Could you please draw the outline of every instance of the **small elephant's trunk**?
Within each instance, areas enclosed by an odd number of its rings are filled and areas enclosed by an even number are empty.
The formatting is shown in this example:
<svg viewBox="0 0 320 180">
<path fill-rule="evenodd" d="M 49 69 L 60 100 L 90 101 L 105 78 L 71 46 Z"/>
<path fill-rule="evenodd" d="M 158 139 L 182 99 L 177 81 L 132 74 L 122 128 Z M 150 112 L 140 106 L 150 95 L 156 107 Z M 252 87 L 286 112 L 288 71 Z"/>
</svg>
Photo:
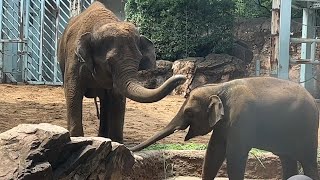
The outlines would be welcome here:
<svg viewBox="0 0 320 180">
<path fill-rule="evenodd" d="M 135 147 L 129 148 L 129 149 L 134 152 L 139 151 L 149 146 L 157 141 L 158 141 L 172 134 L 176 129 L 175 127 L 171 126 L 168 125 L 168 126 L 164 128 L 164 129 L 147 140 L 143 142 L 138 145 L 134 146 Z"/>
<path fill-rule="evenodd" d="M 129 149 L 134 152 L 139 151 L 149 146 L 157 141 L 158 141 L 172 134 L 177 130 L 183 130 L 187 128 L 189 126 L 185 124 L 184 124 L 182 119 L 178 118 L 177 119 L 177 115 L 168 125 L 159 132 L 158 133 L 154 135 L 150 138 L 143 142 Z"/>
</svg>

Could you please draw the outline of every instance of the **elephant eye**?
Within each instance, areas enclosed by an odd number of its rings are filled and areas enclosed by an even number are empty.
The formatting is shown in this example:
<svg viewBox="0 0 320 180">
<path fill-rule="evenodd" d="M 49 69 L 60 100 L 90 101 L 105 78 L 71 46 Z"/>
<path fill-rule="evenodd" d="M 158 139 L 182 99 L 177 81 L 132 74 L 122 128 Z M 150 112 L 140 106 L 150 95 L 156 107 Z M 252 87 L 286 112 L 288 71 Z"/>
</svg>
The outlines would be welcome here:
<svg viewBox="0 0 320 180">
<path fill-rule="evenodd" d="M 194 116 L 194 114 L 192 110 L 190 109 L 186 109 L 185 112 L 186 117 L 191 118 L 195 117 Z"/>
</svg>

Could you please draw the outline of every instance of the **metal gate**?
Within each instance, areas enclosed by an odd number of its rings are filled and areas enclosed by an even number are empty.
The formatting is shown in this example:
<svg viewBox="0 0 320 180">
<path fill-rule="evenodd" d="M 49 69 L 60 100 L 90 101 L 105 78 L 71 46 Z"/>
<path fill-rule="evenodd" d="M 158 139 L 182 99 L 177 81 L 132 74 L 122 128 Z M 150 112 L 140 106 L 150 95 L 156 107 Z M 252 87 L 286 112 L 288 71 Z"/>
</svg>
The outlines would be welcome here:
<svg viewBox="0 0 320 180">
<path fill-rule="evenodd" d="M 57 59 L 56 52 L 58 44 L 58 40 L 69 20 L 71 14 L 75 14 L 79 13 L 88 7 L 94 0 L 0 0 L 0 83 L 5 81 L 18 82 L 26 82 L 32 84 L 41 84 L 62 85 L 62 78 Z M 118 1 L 110 0 L 106 1 L 121 19 L 124 19 L 123 12 L 124 0 Z M 71 12 L 76 9 L 77 13 Z"/>
<path fill-rule="evenodd" d="M 57 60 L 56 52 L 59 38 L 68 22 L 70 15 L 71 2 L 67 0 L 0 0 L 0 65 L 0 80 L 2 81 L 6 80 L 22 82 L 27 82 L 31 84 L 43 84 L 62 85 L 62 79 L 60 69 Z M 81 2 L 81 10 L 87 8 L 93 0 L 85 0 Z"/>
</svg>

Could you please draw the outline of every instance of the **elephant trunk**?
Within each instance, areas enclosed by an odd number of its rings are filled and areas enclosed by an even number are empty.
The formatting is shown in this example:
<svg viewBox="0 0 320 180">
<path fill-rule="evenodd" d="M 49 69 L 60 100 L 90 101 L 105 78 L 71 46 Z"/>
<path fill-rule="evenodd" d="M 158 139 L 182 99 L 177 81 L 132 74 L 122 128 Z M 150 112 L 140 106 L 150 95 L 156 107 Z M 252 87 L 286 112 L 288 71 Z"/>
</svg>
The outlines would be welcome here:
<svg viewBox="0 0 320 180">
<path fill-rule="evenodd" d="M 148 89 L 142 86 L 137 79 L 137 75 L 138 69 L 137 67 L 132 66 L 132 64 L 122 64 L 120 69 L 123 69 L 119 71 L 116 70 L 115 77 L 113 78 L 117 87 L 119 87 L 119 88 L 126 97 L 132 100 L 142 103 L 150 103 L 158 101 L 162 99 L 166 96 L 179 85 L 184 83 L 186 81 L 186 77 L 182 75 L 176 75 L 171 77 L 167 80 L 159 87 L 155 89 Z M 131 61 L 126 61 L 129 62 Z"/>
<path fill-rule="evenodd" d="M 177 130 L 182 130 L 186 129 L 189 125 L 183 122 L 183 120 L 179 117 L 176 116 L 168 125 L 159 132 L 154 135 L 150 138 L 143 142 L 129 149 L 134 152 L 139 151 L 162 139 L 172 134 Z"/>
</svg>

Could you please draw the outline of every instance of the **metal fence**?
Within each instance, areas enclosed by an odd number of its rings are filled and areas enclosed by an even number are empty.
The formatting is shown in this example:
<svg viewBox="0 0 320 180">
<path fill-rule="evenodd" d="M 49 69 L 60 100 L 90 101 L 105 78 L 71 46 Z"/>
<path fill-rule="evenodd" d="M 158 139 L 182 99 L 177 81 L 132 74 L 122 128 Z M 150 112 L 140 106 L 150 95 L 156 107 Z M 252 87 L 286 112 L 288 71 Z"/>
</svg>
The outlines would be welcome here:
<svg viewBox="0 0 320 180">
<path fill-rule="evenodd" d="M 0 81 L 2 82 L 8 80 L 12 81 L 25 82 L 32 84 L 47 84 L 58 85 L 62 84 L 62 79 L 60 69 L 58 65 L 56 54 L 58 40 L 68 22 L 70 15 L 70 11 L 71 4 L 70 0 L 0 0 Z M 81 3 L 81 10 L 87 8 L 93 0 L 83 0 Z"/>
</svg>

